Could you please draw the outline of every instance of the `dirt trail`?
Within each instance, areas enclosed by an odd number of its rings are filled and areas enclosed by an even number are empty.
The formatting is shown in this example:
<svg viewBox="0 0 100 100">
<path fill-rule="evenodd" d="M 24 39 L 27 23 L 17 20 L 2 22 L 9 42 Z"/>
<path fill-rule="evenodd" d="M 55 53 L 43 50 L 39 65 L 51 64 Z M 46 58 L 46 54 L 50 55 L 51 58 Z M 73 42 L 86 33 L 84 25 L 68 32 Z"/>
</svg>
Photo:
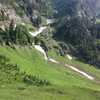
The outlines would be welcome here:
<svg viewBox="0 0 100 100">
<path fill-rule="evenodd" d="M 92 80 L 96 79 L 94 77 L 90 75 L 85 72 L 84 72 L 73 66 L 66 64 L 65 63 L 65 67 L 67 67 L 78 73 L 87 78 L 91 80 Z"/>
<path fill-rule="evenodd" d="M 44 27 L 40 27 L 37 31 L 33 32 L 28 32 L 34 37 L 35 37 L 44 31 L 47 27 L 45 25 Z"/>
<path fill-rule="evenodd" d="M 45 60 L 48 60 L 48 58 L 43 48 L 39 45 L 33 45 L 35 48 L 37 50 L 43 54 Z"/>
<path fill-rule="evenodd" d="M 34 37 L 35 37 L 40 34 L 46 29 L 47 29 L 47 26 L 48 25 L 55 23 L 56 20 L 54 19 L 47 19 L 46 21 L 47 25 L 44 25 L 46 26 L 41 26 L 38 30 L 34 32 L 30 31 L 29 33 Z"/>
<path fill-rule="evenodd" d="M 36 49 L 43 54 L 45 60 L 56 64 L 62 64 L 60 62 L 52 58 L 49 58 L 43 48 L 39 45 L 34 45 L 35 49 Z M 82 71 L 75 67 L 67 64 L 66 64 L 63 66 L 67 67 L 76 72 L 89 79 L 89 80 L 93 80 L 96 79 L 92 76 L 83 71 Z"/>
<path fill-rule="evenodd" d="M 33 42 L 33 47 L 37 50 L 43 54 L 45 60 L 56 64 L 60 64 L 62 63 L 52 58 L 49 58 L 46 53 L 44 49 L 39 45 L 34 45 L 34 44 Z M 67 67 L 76 72 L 79 74 L 80 74 L 85 77 L 89 79 L 90 80 L 94 80 L 96 79 L 92 76 L 81 70 L 80 70 L 77 68 L 73 66 L 66 64 L 63 66 Z M 34 37 L 35 37 L 39 34 L 43 32 L 47 27 L 48 26 L 43 26 L 45 27 L 41 27 L 35 32 L 28 32 Z M 48 23 L 52 23 L 52 21 L 51 20 L 47 20 Z"/>
</svg>

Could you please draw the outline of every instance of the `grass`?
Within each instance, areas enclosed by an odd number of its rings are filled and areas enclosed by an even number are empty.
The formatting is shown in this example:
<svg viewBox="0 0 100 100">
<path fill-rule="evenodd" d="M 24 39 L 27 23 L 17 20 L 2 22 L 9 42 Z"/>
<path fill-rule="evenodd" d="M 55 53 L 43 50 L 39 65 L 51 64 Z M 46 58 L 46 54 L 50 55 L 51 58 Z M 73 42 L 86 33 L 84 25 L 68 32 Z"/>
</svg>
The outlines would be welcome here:
<svg viewBox="0 0 100 100">
<path fill-rule="evenodd" d="M 42 80 L 46 80 L 52 84 L 48 86 L 40 86 L 40 87 L 33 85 L 29 85 L 22 82 L 18 82 L 10 84 L 4 83 L 0 84 L 0 100 L 84 100 L 84 96 L 86 100 L 99 100 L 100 96 L 100 85 L 94 82 L 88 80 L 78 74 L 67 68 L 63 68 L 65 67 L 63 65 L 59 65 L 53 64 L 44 60 L 42 55 L 37 51 L 33 48 L 27 47 L 22 47 L 16 46 L 16 49 L 12 49 L 12 48 L 6 46 L 4 47 L 1 46 L 0 49 L 0 53 L 1 55 L 5 55 L 8 59 L 9 58 L 11 63 L 17 64 L 17 65 L 20 70 L 20 72 L 24 72 L 28 75 L 36 76 L 37 77 Z M 85 70 L 96 76 L 97 76 L 98 79 L 100 79 L 99 76 L 100 72 L 97 69 L 90 67 L 87 64 L 87 69 L 85 66 L 84 70 Z M 62 61 L 66 58 L 57 57 L 55 54 L 55 58 L 60 59 L 58 60 Z M 76 61 L 72 63 L 74 63 L 78 65 L 78 61 Z M 1 75 L 0 73 L 0 77 L 3 77 L 2 73 Z M 66 60 L 64 61 L 68 62 L 70 63 L 67 59 L 67 61 Z M 84 64 L 82 63 L 80 64 L 84 66 Z M 52 52 L 51 55 L 52 57 Z M 97 73 L 94 73 L 95 72 Z"/>
<path fill-rule="evenodd" d="M 68 65 L 72 65 L 81 70 L 84 71 L 93 76 L 98 80 L 100 80 L 100 76 L 99 73 L 100 75 L 100 70 L 97 68 L 91 65 L 84 63 L 80 61 L 75 58 L 74 58 L 71 60 L 70 61 L 67 57 L 57 56 L 57 54 L 53 51 L 52 50 L 48 52 L 49 56 L 54 58 L 55 59 L 56 59 L 60 62 L 70 64 Z"/>
<path fill-rule="evenodd" d="M 1 88 L 0 91 L 0 100 L 84 100 L 84 96 L 86 100 L 99 100 L 99 92 L 97 91 L 93 91 L 89 89 L 74 87 L 70 87 L 70 86 L 66 88 L 58 87 L 57 88 L 53 87 L 30 87 L 23 89 L 25 90 L 19 90 L 21 89 L 15 86 L 12 89 L 12 86 L 9 86 L 5 88 Z"/>
</svg>

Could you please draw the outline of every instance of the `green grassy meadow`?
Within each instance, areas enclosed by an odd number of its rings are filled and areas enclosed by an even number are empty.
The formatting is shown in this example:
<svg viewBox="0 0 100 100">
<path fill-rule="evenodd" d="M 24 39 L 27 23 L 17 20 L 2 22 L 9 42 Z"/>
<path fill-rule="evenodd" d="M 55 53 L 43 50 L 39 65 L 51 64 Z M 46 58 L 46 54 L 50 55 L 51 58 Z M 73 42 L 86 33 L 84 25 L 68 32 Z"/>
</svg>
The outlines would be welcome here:
<svg viewBox="0 0 100 100">
<path fill-rule="evenodd" d="M 18 66 L 20 73 L 25 73 L 28 75 L 36 76 L 37 77 L 42 80 L 47 80 L 51 84 L 47 86 L 41 86 L 31 85 L 27 84 L 22 81 L 17 81 L 10 83 L 6 83 L 6 81 L 7 77 L 4 77 L 3 74 L 0 73 L 0 78 L 5 78 L 5 82 L 0 82 L 0 100 L 85 100 L 100 100 L 100 84 L 97 83 L 93 81 L 91 81 L 83 77 L 77 73 L 69 69 L 64 67 L 63 65 L 59 65 L 55 64 L 45 61 L 42 54 L 37 51 L 33 48 L 27 46 L 27 47 L 16 46 L 15 49 L 13 49 L 7 46 L 1 46 L 0 49 L 0 55 L 3 55 L 10 59 L 10 63 L 15 64 Z M 62 57 L 59 57 L 55 56 L 55 59 L 59 59 L 59 61 L 63 61 L 67 63 L 72 64 L 89 73 L 97 78 L 97 80 L 100 80 L 100 75 L 99 77 L 100 72 L 99 70 L 90 66 L 86 64 L 80 63 L 79 61 L 75 60 L 69 61 L 69 60 Z M 52 56 L 52 53 L 48 54 Z"/>
</svg>

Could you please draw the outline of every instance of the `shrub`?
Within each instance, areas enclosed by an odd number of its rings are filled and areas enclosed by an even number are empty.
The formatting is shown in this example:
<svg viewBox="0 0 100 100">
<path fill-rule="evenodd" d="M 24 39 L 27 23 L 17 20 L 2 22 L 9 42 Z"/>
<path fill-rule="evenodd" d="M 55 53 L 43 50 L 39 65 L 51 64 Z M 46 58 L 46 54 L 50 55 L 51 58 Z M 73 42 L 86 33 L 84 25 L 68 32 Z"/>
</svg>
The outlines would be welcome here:
<svg viewBox="0 0 100 100">
<path fill-rule="evenodd" d="M 32 86 L 32 84 L 38 86 L 50 85 L 49 81 L 45 80 L 43 80 L 37 77 L 38 76 L 25 75 L 25 78 L 24 76 L 23 81 L 29 85 L 31 84 Z"/>
</svg>

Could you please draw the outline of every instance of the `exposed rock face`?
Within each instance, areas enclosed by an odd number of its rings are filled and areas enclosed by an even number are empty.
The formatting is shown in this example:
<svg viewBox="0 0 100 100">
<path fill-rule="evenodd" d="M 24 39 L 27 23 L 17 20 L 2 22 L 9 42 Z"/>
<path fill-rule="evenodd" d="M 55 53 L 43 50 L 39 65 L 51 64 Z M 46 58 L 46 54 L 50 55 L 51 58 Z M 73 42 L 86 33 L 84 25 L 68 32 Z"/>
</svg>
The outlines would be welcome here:
<svg viewBox="0 0 100 100">
<path fill-rule="evenodd" d="M 35 0 L 0 0 L 0 26 L 4 31 L 5 27 L 9 27 L 9 25 L 13 19 L 15 23 L 17 22 L 26 21 L 24 22 L 29 22 L 30 17 L 31 15 L 32 17 L 33 5 L 33 1 L 37 1 Z M 18 11 L 22 13 L 24 14 L 21 16 L 18 14 Z M 27 16 L 27 14 L 30 15 L 30 16 Z M 24 8 L 21 8 L 22 7 Z"/>
<path fill-rule="evenodd" d="M 22 18 L 18 17 L 14 9 L 11 7 L 10 8 L 5 6 L 2 4 L 1 3 L 0 10 L 0 28 L 4 30 L 6 29 L 4 28 L 8 28 L 13 19 L 15 23 L 18 21 L 22 20 L 20 19 Z"/>
<path fill-rule="evenodd" d="M 83 6 L 85 11 L 88 11 L 86 12 L 92 16 L 98 16 L 100 13 L 100 0 L 81 0 L 81 2 Z"/>
</svg>

